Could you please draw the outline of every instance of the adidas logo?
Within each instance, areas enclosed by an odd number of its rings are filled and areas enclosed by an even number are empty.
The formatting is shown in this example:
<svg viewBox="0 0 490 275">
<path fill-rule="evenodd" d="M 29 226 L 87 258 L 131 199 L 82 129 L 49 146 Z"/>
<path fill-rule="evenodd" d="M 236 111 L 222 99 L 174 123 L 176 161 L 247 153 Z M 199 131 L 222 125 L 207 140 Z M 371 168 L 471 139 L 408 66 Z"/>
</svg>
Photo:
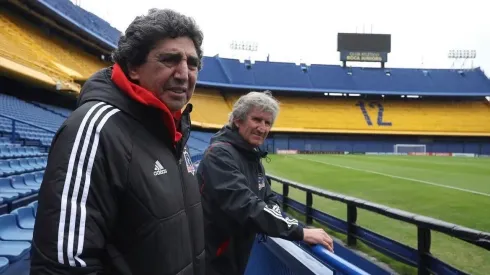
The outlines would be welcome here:
<svg viewBox="0 0 490 275">
<path fill-rule="evenodd" d="M 167 172 L 167 171 L 158 160 L 155 162 L 154 175 L 154 176 L 163 175 L 161 174 L 166 174 Z"/>
</svg>

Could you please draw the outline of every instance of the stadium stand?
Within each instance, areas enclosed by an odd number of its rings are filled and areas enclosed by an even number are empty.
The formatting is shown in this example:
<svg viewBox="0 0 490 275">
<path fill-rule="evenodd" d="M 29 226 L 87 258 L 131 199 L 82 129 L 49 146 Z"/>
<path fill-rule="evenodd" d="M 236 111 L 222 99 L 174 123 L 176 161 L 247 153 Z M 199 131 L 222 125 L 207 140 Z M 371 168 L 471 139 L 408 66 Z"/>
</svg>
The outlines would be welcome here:
<svg viewBox="0 0 490 275">
<path fill-rule="evenodd" d="M 224 123 L 228 120 L 228 115 L 231 109 L 231 108 L 225 100 L 225 99 L 218 90 L 200 89 L 196 89 L 195 93 L 191 99 L 190 103 L 194 106 L 192 113 L 193 124 L 199 125 L 205 128 L 221 128 Z"/>
<path fill-rule="evenodd" d="M 36 102 L 30 102 L 33 104 L 44 109 L 54 113 L 62 116 L 66 118 L 70 115 L 72 111 L 69 109 L 57 106 Z"/>
<path fill-rule="evenodd" d="M 11 274 L 28 274 L 29 264 L 29 252 L 31 248 L 31 242 L 33 231 L 33 223 L 35 218 L 37 207 L 37 202 L 31 202 L 30 204 L 17 208 L 9 213 L 7 213 L 0 215 L 0 274 L 10 275 Z"/>
<path fill-rule="evenodd" d="M 77 26 L 76 31 L 87 32 L 99 39 L 103 40 L 114 47 L 121 34 L 120 31 L 113 27 L 106 21 L 90 12 L 80 8 L 69 1 L 47 0 L 40 0 L 39 3 L 32 3 L 36 6 L 44 10 L 49 10 L 53 12 L 49 14 L 54 17 L 59 16 Z"/>
<path fill-rule="evenodd" d="M 0 11 L 0 27 L 2 31 L 0 34 L 0 51 L 2 56 L 16 62 L 20 65 L 27 66 L 36 71 L 47 76 L 51 76 L 65 81 L 69 81 L 69 77 L 62 73 L 59 68 L 54 67 L 50 62 L 51 58 L 31 40 L 29 36 L 29 30 L 33 28 L 25 28 L 25 25 L 21 25 L 20 20 L 14 21 L 13 17 L 9 15 L 4 11 Z"/>
<path fill-rule="evenodd" d="M 335 65 L 324 65 L 314 64 L 307 66 L 306 73 L 299 65 L 288 63 L 257 61 L 253 64 L 248 66 L 236 59 L 231 59 L 216 57 L 205 57 L 203 71 L 199 78 L 199 83 L 216 87 L 228 88 L 269 89 L 277 91 L 298 92 L 311 92 L 323 94 L 327 92 L 373 94 L 417 95 L 462 96 L 489 96 L 490 84 L 488 79 L 480 68 L 466 70 L 450 69 L 437 69 L 377 68 L 354 68 Z"/>
<path fill-rule="evenodd" d="M 0 130 L 10 134 L 15 126 L 15 132 L 20 138 L 32 140 L 39 140 L 43 146 L 49 146 L 54 135 L 54 134 L 66 117 L 54 113 L 41 108 L 9 95 L 4 94 L 0 94 L 0 114 L 3 114 L 0 118 Z M 12 119 L 9 118 L 15 118 L 16 123 L 13 127 Z"/>
<path fill-rule="evenodd" d="M 22 18 L 6 11 L 0 11 L 0 27 L 3 31 L 0 35 L 0 54 L 5 57 L 22 65 L 44 74 L 45 76 L 36 76 L 45 80 L 46 77 L 53 78 L 66 84 L 72 90 L 78 92 L 81 86 L 75 82 L 84 81 L 94 72 L 105 65 L 94 56 L 88 54 L 79 47 L 56 36 L 51 36 L 43 30 L 38 28 L 33 24 Z"/>
<path fill-rule="evenodd" d="M 302 64 L 260 61 L 248 62 L 215 56 L 204 58 L 204 69 L 199 73 L 198 86 L 191 102 L 194 106 L 192 114 L 194 129 L 188 142 L 192 159 L 197 165 L 213 134 L 227 122 L 233 104 L 245 91 L 271 89 L 283 106 L 272 133 L 264 146 L 273 153 L 279 150 L 293 150 L 313 152 L 393 152 L 394 144 L 427 144 L 427 152 L 448 152 L 490 155 L 490 103 L 483 98 L 490 95 L 490 81 L 480 68 L 465 70 L 386 68 L 345 68 L 336 65 Z M 107 54 L 117 43 L 121 33 L 104 20 L 66 0 L 45 0 L 21 2 L 12 0 L 7 8 L 0 11 L 0 69 L 10 81 L 26 82 L 63 93 L 78 92 L 83 83 L 93 72 L 107 65 L 100 57 Z M 46 96 L 33 87 L 34 98 L 26 99 L 23 89 L 12 89 L 7 85 L 0 87 L 0 275 L 28 274 L 28 257 L 37 207 L 37 193 L 43 177 L 49 147 L 55 132 L 70 114 L 72 110 L 41 99 Z M 355 254 L 350 249 L 339 246 L 335 254 L 328 254 L 317 247 L 309 250 L 278 239 L 272 239 L 264 245 L 254 247 L 248 274 L 280 273 L 285 274 L 365 274 L 362 270 L 349 263 L 346 258 L 374 274 L 389 274 L 386 270 Z M 82 47 L 59 32 L 59 27 L 93 43 L 97 49 Z M 31 23 L 32 12 L 52 23 L 58 28 Z M 422 98 L 412 99 L 406 95 L 418 95 Z M 362 94 L 355 98 L 349 94 Z M 338 98 L 331 93 L 341 93 Z"/>
<path fill-rule="evenodd" d="M 440 100 L 400 99 L 358 100 L 351 98 L 291 96 L 277 95 L 276 97 L 281 104 L 281 111 L 273 130 L 277 132 L 304 132 L 363 133 L 409 134 L 426 135 L 440 134 L 445 135 L 481 135 L 486 136 L 490 135 L 490 108 L 487 102 L 483 100 L 464 100 L 454 101 Z M 214 105 L 220 104 L 222 108 L 213 110 L 215 112 L 221 110 L 227 114 L 231 108 L 224 108 L 223 99 L 214 98 Z M 239 95 L 227 95 L 224 99 L 230 106 L 238 99 Z M 225 113 L 215 115 L 213 123 L 223 124 L 227 120 L 221 119 L 220 123 L 215 119 L 224 117 Z M 205 125 L 208 121 L 201 117 L 195 117 L 196 121 L 202 118 Z M 207 106 L 203 103 L 201 109 L 209 110 Z"/>
</svg>

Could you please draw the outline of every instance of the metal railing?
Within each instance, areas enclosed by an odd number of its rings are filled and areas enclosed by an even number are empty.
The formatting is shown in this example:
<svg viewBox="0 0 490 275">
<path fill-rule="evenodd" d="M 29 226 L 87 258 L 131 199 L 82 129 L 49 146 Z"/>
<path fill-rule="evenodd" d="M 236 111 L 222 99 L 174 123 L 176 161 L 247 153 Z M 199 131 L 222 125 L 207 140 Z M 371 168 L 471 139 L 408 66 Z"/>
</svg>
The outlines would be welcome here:
<svg viewBox="0 0 490 275">
<path fill-rule="evenodd" d="M 418 274 L 428 274 L 432 272 L 438 274 L 465 274 L 465 273 L 438 259 L 430 253 L 432 231 L 439 232 L 490 251 L 490 233 L 475 230 L 454 224 L 392 208 L 364 200 L 327 191 L 267 174 L 269 180 L 282 184 L 282 194 L 278 194 L 282 201 L 283 210 L 287 211 L 289 207 L 305 216 L 306 224 L 310 225 L 314 220 L 336 231 L 347 235 L 347 246 L 355 246 L 359 239 L 376 250 L 405 264 L 418 268 Z M 356 224 L 359 208 L 396 220 L 415 225 L 417 229 L 417 250 L 368 230 Z M 347 220 L 345 221 L 322 212 L 313 208 L 313 195 L 347 204 Z M 304 191 L 306 195 L 306 206 L 288 197 L 290 187 L 296 189 Z"/>
<path fill-rule="evenodd" d="M 8 115 L 2 114 L 0 114 L 0 117 L 6 118 L 11 120 L 12 122 L 11 137 L 11 141 L 14 142 L 16 141 L 16 132 L 17 134 L 16 127 L 17 123 L 25 124 L 34 128 L 39 129 L 45 131 L 49 133 L 55 134 L 57 132 L 50 129 L 46 128 L 35 124 L 18 119 Z"/>
</svg>

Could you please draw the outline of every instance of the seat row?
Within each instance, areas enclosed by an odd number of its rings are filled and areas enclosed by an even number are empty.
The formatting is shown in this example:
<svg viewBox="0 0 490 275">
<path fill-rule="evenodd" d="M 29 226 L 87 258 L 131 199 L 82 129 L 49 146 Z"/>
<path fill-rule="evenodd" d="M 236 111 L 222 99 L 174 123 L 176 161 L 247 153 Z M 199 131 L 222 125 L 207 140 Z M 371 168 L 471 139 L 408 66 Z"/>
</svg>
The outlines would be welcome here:
<svg viewBox="0 0 490 275">
<path fill-rule="evenodd" d="M 39 158 L 26 158 L 18 159 L 4 160 L 0 160 L 0 177 L 8 176 L 37 171 L 45 169 L 47 164 L 47 157 L 41 157 Z"/>
<path fill-rule="evenodd" d="M 0 178 L 0 214 L 8 213 L 8 212 L 21 206 L 27 205 L 29 203 L 37 199 L 38 194 L 44 175 L 44 171 L 39 171 L 41 172 L 28 173 L 10 177 Z"/>
<path fill-rule="evenodd" d="M 4 275 L 16 274 L 20 270 L 25 270 L 25 266 L 28 262 L 29 254 L 31 247 L 34 226 L 38 203 L 35 201 L 28 205 L 14 210 L 7 214 L 0 215 L 0 274 Z"/>
<path fill-rule="evenodd" d="M 38 157 L 47 156 L 47 153 L 41 152 L 40 148 L 38 147 L 32 147 L 28 146 L 24 147 L 16 146 L 4 145 L 0 145 L 0 158 L 3 159 L 13 158 L 26 157 Z"/>
</svg>

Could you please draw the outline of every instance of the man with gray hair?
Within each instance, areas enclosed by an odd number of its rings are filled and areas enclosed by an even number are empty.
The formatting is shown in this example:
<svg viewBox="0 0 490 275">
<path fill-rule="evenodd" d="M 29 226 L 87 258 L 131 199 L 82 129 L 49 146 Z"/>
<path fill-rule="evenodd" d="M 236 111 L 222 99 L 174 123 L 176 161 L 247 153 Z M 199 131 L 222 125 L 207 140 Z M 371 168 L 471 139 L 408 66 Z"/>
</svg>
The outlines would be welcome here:
<svg viewBox="0 0 490 275">
<path fill-rule="evenodd" d="M 113 55 L 114 65 L 96 72 L 83 86 L 78 102 L 78 107 L 62 125 L 54 138 L 39 195 L 39 203 L 32 244 L 31 275 L 58 274 L 90 275 L 101 274 L 136 275 L 178 274 L 183 275 L 202 275 L 205 269 L 203 218 L 200 194 L 193 167 L 188 166 L 190 157 L 186 143 L 190 133 L 190 114 L 192 107 L 188 103 L 193 95 L 202 58 L 203 33 L 192 18 L 168 9 L 151 9 L 148 14 L 136 17 L 120 39 Z"/>
<path fill-rule="evenodd" d="M 268 154 L 260 149 L 274 123 L 279 111 L 279 105 L 269 91 L 263 93 L 252 92 L 240 97 L 234 105 L 229 117 L 229 122 L 211 139 L 211 143 L 199 165 L 197 174 L 198 182 L 200 186 L 204 215 L 205 244 L 206 256 L 206 275 L 237 275 L 245 272 L 250 253 L 256 234 L 263 234 L 275 237 L 280 237 L 288 240 L 303 241 L 312 244 L 320 244 L 332 251 L 333 243 L 329 235 L 322 229 L 311 229 L 303 228 L 297 221 L 283 214 L 266 178 L 261 160 Z"/>
</svg>

